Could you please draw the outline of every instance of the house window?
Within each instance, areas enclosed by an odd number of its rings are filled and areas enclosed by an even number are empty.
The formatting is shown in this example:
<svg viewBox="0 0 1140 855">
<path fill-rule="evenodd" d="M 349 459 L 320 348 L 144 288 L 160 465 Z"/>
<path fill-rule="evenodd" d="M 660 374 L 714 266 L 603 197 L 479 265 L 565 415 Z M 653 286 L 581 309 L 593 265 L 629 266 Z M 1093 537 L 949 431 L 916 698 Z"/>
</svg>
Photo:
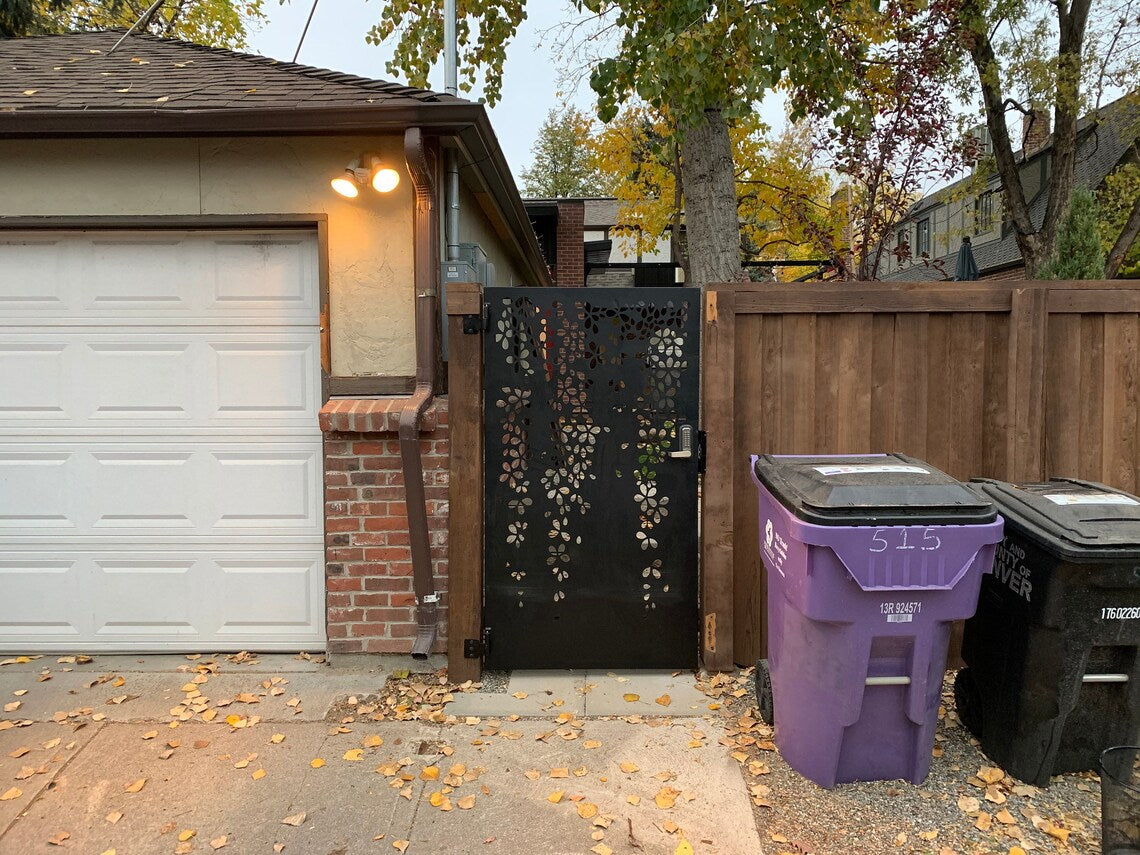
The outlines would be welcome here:
<svg viewBox="0 0 1140 855">
<path fill-rule="evenodd" d="M 928 218 L 918 221 L 916 229 L 916 254 L 919 256 L 930 256 L 930 220 Z"/>
<path fill-rule="evenodd" d="M 980 195 L 975 201 L 974 234 L 979 235 L 991 230 L 994 223 L 993 198 L 993 192 L 989 191 Z"/>
</svg>

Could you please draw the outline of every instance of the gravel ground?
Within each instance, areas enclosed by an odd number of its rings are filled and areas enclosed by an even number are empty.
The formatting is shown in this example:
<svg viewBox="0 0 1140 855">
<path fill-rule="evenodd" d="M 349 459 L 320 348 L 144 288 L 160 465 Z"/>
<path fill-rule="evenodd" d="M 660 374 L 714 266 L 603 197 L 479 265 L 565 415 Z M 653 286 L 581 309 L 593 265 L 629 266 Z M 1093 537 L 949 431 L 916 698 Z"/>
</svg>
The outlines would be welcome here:
<svg viewBox="0 0 1140 855">
<path fill-rule="evenodd" d="M 1007 855 L 1015 846 L 1029 852 L 1100 853 L 1100 781 L 1092 772 L 1056 776 L 1048 790 L 1028 787 L 1006 775 L 990 793 L 1006 800 L 1000 805 L 986 799 L 986 790 L 968 781 L 991 763 L 955 716 L 951 673 L 944 685 L 940 725 L 936 743 L 943 751 L 934 759 L 929 776 L 920 787 L 901 780 L 842 785 L 828 792 L 789 768 L 776 751 L 746 749 L 750 759 L 760 760 L 771 770 L 769 774 L 746 775 L 750 784 L 760 783 L 771 790 L 753 810 L 768 855 L 813 853 L 817 855 L 875 855 L 879 853 L 930 853 L 934 855 Z M 967 812 L 958 803 L 962 797 L 978 799 L 980 811 L 990 815 L 989 830 L 979 830 L 979 810 Z M 1033 816 L 1043 829 L 1047 820 L 1057 835 L 1069 831 L 1066 843 L 1034 825 Z M 742 713 L 739 701 L 729 707 L 735 717 Z M 1008 812 L 1004 823 L 997 818 L 1003 808 Z M 754 704 L 754 695 L 740 699 Z"/>
</svg>

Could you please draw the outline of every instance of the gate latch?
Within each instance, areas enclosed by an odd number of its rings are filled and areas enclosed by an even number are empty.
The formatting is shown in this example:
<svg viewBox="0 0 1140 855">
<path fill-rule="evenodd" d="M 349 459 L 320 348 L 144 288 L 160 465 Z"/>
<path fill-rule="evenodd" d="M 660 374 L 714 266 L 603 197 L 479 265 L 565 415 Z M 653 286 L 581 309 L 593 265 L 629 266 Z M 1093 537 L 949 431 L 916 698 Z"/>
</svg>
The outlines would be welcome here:
<svg viewBox="0 0 1140 855">
<path fill-rule="evenodd" d="M 693 457 L 695 432 L 693 426 L 686 424 L 679 427 L 677 432 L 679 449 L 668 453 L 671 458 L 689 458 Z"/>
<path fill-rule="evenodd" d="M 489 318 L 489 307 L 484 306 L 481 314 L 471 314 L 463 316 L 463 333 L 467 335 L 477 335 L 487 330 Z"/>
</svg>

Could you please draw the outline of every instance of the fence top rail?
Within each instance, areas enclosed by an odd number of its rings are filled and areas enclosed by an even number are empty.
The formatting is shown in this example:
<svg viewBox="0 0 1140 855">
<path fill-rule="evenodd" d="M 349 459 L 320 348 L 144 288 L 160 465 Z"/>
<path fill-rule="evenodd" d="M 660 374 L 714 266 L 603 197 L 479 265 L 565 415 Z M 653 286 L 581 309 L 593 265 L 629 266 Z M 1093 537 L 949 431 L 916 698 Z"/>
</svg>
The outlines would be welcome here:
<svg viewBox="0 0 1140 855">
<path fill-rule="evenodd" d="M 808 282 L 803 283 L 789 282 L 742 282 L 712 283 L 707 286 L 707 290 L 730 291 L 739 293 L 788 294 L 850 292 L 885 293 L 907 293 L 915 291 L 993 291 L 1010 292 L 1017 289 L 1036 288 L 1051 290 L 1140 290 L 1140 279 L 1115 279 L 1111 280 L 1000 280 L 978 281 L 894 281 L 890 282 L 872 281 Z"/>
<path fill-rule="evenodd" d="M 1006 312 L 1011 310 L 1013 293 L 1024 290 L 1049 292 L 1049 310 L 1053 312 L 1135 312 L 1140 304 L 1140 280 L 1093 280 L 1079 281 L 1010 280 L 997 282 L 913 283 L 852 282 L 848 283 L 726 283 L 707 286 L 712 293 L 733 293 L 735 312 L 742 314 L 847 313 L 909 313 Z"/>
</svg>

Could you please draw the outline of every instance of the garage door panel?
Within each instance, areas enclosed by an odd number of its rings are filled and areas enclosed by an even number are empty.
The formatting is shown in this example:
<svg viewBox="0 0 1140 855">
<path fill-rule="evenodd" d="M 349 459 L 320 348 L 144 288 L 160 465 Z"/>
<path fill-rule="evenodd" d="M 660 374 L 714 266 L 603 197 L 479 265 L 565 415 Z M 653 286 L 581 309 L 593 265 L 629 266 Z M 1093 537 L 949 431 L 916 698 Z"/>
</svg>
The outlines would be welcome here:
<svg viewBox="0 0 1140 855">
<path fill-rule="evenodd" d="M 291 627 L 306 627 L 311 623 L 313 613 L 323 610 L 323 589 L 315 589 L 311 582 L 315 568 L 312 559 L 283 557 L 272 559 L 221 559 L 216 562 L 221 573 L 224 609 L 219 635 L 258 633 L 269 627 L 274 632 L 286 632 Z"/>
<path fill-rule="evenodd" d="M 264 444 L 245 442 L 177 443 L 152 441 L 143 447 L 111 442 L 73 444 L 67 452 L 57 444 L 0 445 L 0 542 L 25 537 L 67 537 L 114 536 L 118 538 L 189 537 L 231 539 L 238 528 L 244 537 L 257 533 L 319 538 L 323 523 L 321 496 L 321 452 L 319 444 L 277 441 L 269 451 Z"/>
<path fill-rule="evenodd" d="M 89 610 L 83 608 L 85 584 L 84 568 L 77 557 L 48 557 L 38 554 L 17 555 L 6 551 L 0 561 L 0 588 L 3 592 L 3 603 L 18 604 L 18 608 L 0 608 L 0 644 L 6 638 L 25 638 L 38 640 L 49 636 L 71 642 L 91 634 Z"/>
<path fill-rule="evenodd" d="M 320 399 L 320 356 L 316 328 L 260 328 L 241 333 L 216 328 L 193 332 L 177 329 L 161 332 L 118 329 L 23 329 L 8 336 L 0 346 L 0 431 L 41 428 L 57 432 L 98 434 L 113 428 L 169 428 L 182 432 L 228 431 L 245 427 L 261 432 L 282 429 L 315 435 Z"/>
<path fill-rule="evenodd" d="M 201 587 L 209 583 L 208 575 L 210 568 L 206 562 L 188 557 L 163 557 L 135 558 L 127 555 L 93 560 L 90 584 L 101 593 L 92 602 L 93 628 L 97 636 L 141 636 L 157 639 L 201 634 L 210 628 L 201 624 L 204 617 L 202 609 L 193 607 L 204 598 Z"/>
<path fill-rule="evenodd" d="M 0 235 L 0 250 L 5 262 L 0 268 L 0 317 L 18 323 L 44 317 L 86 323 L 102 320 L 114 323 L 130 317 L 157 323 L 223 322 L 236 324 L 252 318 L 308 323 L 318 314 L 318 273 L 315 239 L 311 232 L 276 231 L 244 233 L 183 233 L 160 231 L 148 233 L 86 232 L 62 239 L 48 234 L 11 232 Z"/>
<path fill-rule="evenodd" d="M 0 535 L 12 531 L 37 531 L 43 529 L 75 529 L 75 524 L 69 492 L 69 470 L 74 468 L 72 453 L 56 448 L 36 450 L 14 445 L 6 450 L 0 446 Z"/>
<path fill-rule="evenodd" d="M 192 551 L 92 547 L 81 552 L 7 551 L 0 563 L 0 581 L 7 599 L 19 599 L 21 609 L 0 610 L 0 649 L 87 650 L 174 649 L 249 647 L 287 650 L 324 648 L 323 575 L 321 561 L 309 550 L 250 550 L 232 546 Z"/>
<path fill-rule="evenodd" d="M 288 342 L 210 343 L 217 379 L 214 395 L 215 409 L 211 418 L 220 421 L 293 415 L 309 419 L 316 418 L 318 387 L 296 381 L 300 377 L 310 377 L 319 371 L 319 355 L 317 343 L 311 340 Z"/>
</svg>

